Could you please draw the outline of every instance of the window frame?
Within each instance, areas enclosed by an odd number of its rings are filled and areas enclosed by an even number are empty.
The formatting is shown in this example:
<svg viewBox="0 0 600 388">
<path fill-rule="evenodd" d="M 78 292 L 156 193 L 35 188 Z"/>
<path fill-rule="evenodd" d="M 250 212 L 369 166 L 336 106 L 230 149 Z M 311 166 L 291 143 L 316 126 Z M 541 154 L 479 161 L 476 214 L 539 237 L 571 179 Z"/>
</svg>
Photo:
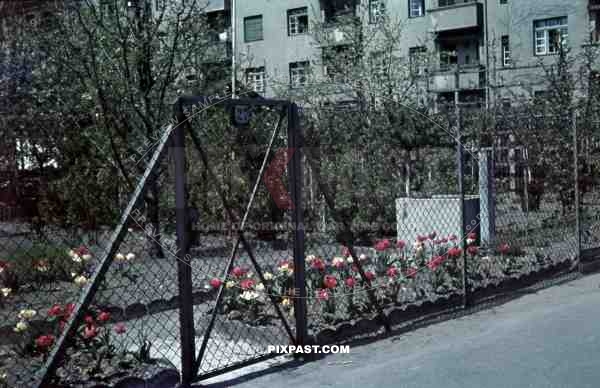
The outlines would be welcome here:
<svg viewBox="0 0 600 388">
<path fill-rule="evenodd" d="M 244 42 L 247 43 L 255 42 L 264 40 L 264 32 L 263 15 L 261 14 L 259 15 L 255 15 L 244 17 L 243 20 Z M 252 20 L 260 20 L 260 38 L 253 39 L 249 39 L 248 36 L 247 22 L 248 22 Z"/>
<path fill-rule="evenodd" d="M 425 0 L 408 0 L 408 17 L 412 19 L 413 18 L 425 17 Z M 419 7 L 419 14 L 415 14 L 411 13 L 417 8 L 412 8 L 415 3 L 420 6 Z"/>
<path fill-rule="evenodd" d="M 308 7 L 298 7 L 300 8 L 288 9 L 286 14 L 287 16 L 287 28 L 288 36 L 304 35 L 309 33 L 309 24 Z M 306 17 L 306 24 L 303 31 L 299 31 L 302 24 L 298 21 L 302 17 Z M 295 20 L 295 26 L 298 31 L 294 32 L 292 30 L 292 20 Z"/>
<path fill-rule="evenodd" d="M 264 94 L 266 89 L 265 66 L 261 66 L 259 67 L 247 68 L 245 72 L 246 74 L 246 80 L 247 84 L 252 86 L 253 91 L 260 94 Z M 256 85 L 258 84 L 256 80 L 260 79 L 260 83 L 261 87 L 257 90 Z"/>
<path fill-rule="evenodd" d="M 501 51 L 502 63 L 503 67 L 510 67 L 512 66 L 512 62 L 510 46 L 510 40 L 509 35 L 503 35 L 501 38 Z"/>
<path fill-rule="evenodd" d="M 385 13 L 385 5 L 384 0 L 369 0 L 368 7 L 369 24 L 376 24 L 380 22 Z"/>
<path fill-rule="evenodd" d="M 557 17 L 537 20 L 533 21 L 533 35 L 534 55 L 539 56 L 554 55 L 558 54 L 560 50 L 560 46 L 568 46 L 568 16 Z M 551 51 L 553 47 L 551 43 L 551 33 L 559 33 L 560 41 L 555 50 Z M 543 27 L 539 25 L 543 23 Z M 550 24 L 554 22 L 557 24 Z"/>
<path fill-rule="evenodd" d="M 298 61 L 296 62 L 290 62 L 288 66 L 289 67 L 290 87 L 292 89 L 300 89 L 306 86 L 308 77 L 310 70 L 310 61 Z M 299 83 L 293 81 L 298 78 L 303 78 L 303 81 Z M 301 70 L 305 73 L 301 74 L 295 73 L 296 72 Z"/>
<path fill-rule="evenodd" d="M 423 46 L 414 46 L 409 48 L 409 60 L 410 72 L 413 77 L 421 77 L 427 75 L 427 66 L 426 62 L 420 61 L 422 56 L 426 55 L 427 51 L 427 47 Z"/>
</svg>

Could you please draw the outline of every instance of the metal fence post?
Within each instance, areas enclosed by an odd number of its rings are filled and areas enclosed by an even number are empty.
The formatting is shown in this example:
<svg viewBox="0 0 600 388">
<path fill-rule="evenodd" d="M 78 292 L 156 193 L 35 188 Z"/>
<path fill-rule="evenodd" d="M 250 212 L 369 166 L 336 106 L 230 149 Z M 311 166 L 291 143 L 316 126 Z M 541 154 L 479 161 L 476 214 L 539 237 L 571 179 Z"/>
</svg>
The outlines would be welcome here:
<svg viewBox="0 0 600 388">
<path fill-rule="evenodd" d="M 193 307 L 192 278 L 191 262 L 188 253 L 189 242 L 187 204 L 185 153 L 185 134 L 183 125 L 176 125 L 173 136 L 173 152 L 175 172 L 176 225 L 177 243 L 177 263 L 178 273 L 179 309 L 181 352 L 181 385 L 185 387 L 190 385 L 194 378 L 193 374 L 195 351 L 195 341 Z M 182 117 L 178 117 L 181 123 Z"/>
<path fill-rule="evenodd" d="M 291 159 L 289 171 L 291 196 L 293 202 L 292 217 L 292 222 L 294 226 L 293 257 L 294 255 L 294 310 L 296 325 L 296 345 L 302 345 L 306 344 L 308 336 L 307 327 L 307 299 L 305 273 L 304 231 L 303 218 L 302 187 L 303 173 L 302 164 L 302 137 L 300 131 L 298 108 L 296 104 L 292 103 L 288 105 L 288 149 L 294 152 Z"/>
<path fill-rule="evenodd" d="M 574 166 L 575 201 L 576 233 L 576 247 L 577 251 L 576 262 L 578 265 L 578 270 L 582 272 L 581 263 L 581 254 L 582 250 L 581 243 L 581 224 L 580 201 L 581 199 L 579 189 L 579 163 L 578 150 L 577 127 L 577 109 L 573 109 L 572 116 L 573 142 Z"/>
<path fill-rule="evenodd" d="M 469 302 L 468 291 L 467 251 L 466 237 L 467 227 L 465 218 L 465 203 L 464 180 L 464 162 L 463 147 L 461 137 L 461 114 L 458 99 L 455 99 L 456 126 L 457 154 L 458 183 L 458 187 L 460 203 L 461 242 L 462 248 L 462 269 L 463 291 L 463 307 L 467 307 Z"/>
</svg>

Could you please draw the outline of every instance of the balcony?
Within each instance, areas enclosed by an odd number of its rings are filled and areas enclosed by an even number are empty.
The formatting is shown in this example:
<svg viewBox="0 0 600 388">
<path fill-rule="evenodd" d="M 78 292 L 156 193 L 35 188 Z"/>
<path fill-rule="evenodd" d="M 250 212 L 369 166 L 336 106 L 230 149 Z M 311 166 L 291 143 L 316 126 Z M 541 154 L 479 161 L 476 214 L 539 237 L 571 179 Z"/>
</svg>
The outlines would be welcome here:
<svg viewBox="0 0 600 388">
<path fill-rule="evenodd" d="M 431 73 L 429 81 L 429 90 L 436 93 L 447 92 L 458 90 L 475 90 L 484 88 L 486 75 L 484 66 L 479 65 L 474 65 L 470 66 L 461 66 L 459 69 L 455 66 L 442 68 Z M 458 86 L 457 83 L 457 73 L 458 75 Z"/>
<path fill-rule="evenodd" d="M 600 10 L 600 0 L 589 0 L 589 5 L 588 3 L 589 10 L 595 10 L 593 11 Z"/>
<path fill-rule="evenodd" d="M 483 5 L 475 1 L 470 2 L 441 6 L 428 10 L 431 16 L 433 25 L 433 32 L 439 32 L 475 28 L 479 28 L 483 23 Z"/>
</svg>

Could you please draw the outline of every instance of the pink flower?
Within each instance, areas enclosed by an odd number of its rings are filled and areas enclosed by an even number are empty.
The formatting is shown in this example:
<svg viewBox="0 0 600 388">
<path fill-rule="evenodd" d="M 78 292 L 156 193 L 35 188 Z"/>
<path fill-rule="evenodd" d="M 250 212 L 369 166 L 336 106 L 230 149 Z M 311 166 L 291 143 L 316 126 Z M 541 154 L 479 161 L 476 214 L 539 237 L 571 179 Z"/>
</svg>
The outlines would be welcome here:
<svg viewBox="0 0 600 388">
<path fill-rule="evenodd" d="M 248 290 L 252 288 L 255 285 L 255 281 L 251 279 L 245 279 L 240 282 L 240 287 L 244 290 Z"/>
<path fill-rule="evenodd" d="M 317 296 L 318 300 L 324 301 L 322 300 L 328 300 L 329 298 L 329 292 L 325 289 L 319 289 L 317 292 Z"/>
<path fill-rule="evenodd" d="M 320 258 L 315 258 L 311 263 L 311 268 L 321 271 L 324 271 L 325 269 L 325 265 L 324 261 Z"/>
<path fill-rule="evenodd" d="M 43 335 L 38 337 L 35 341 L 36 347 L 41 351 L 47 351 L 53 345 L 55 338 L 53 335 L 49 334 L 45 335 Z"/>
<path fill-rule="evenodd" d="M 213 278 L 209 281 L 209 285 L 213 288 L 219 288 L 221 286 L 222 282 L 219 278 Z"/>
<path fill-rule="evenodd" d="M 388 277 L 393 278 L 397 277 L 399 271 L 398 270 L 396 267 L 393 266 L 389 268 L 388 269 L 386 273 Z"/>
<path fill-rule="evenodd" d="M 387 250 L 391 245 L 390 241 L 388 239 L 384 239 L 379 241 L 375 244 L 374 249 L 379 252 L 381 252 Z"/>
<path fill-rule="evenodd" d="M 428 236 L 430 240 L 434 240 L 436 238 L 437 234 L 436 232 L 431 232 Z"/>
<path fill-rule="evenodd" d="M 402 240 L 398 240 L 396 243 L 396 247 L 399 249 L 404 249 L 406 245 L 406 242 Z"/>
<path fill-rule="evenodd" d="M 332 289 L 336 287 L 337 285 L 337 280 L 334 276 L 330 275 L 325 275 L 323 282 L 324 286 L 329 289 Z"/>
<path fill-rule="evenodd" d="M 460 256 L 462 253 L 462 249 L 461 249 L 457 247 L 452 247 L 454 248 L 450 248 L 447 253 L 449 257 L 460 257 Z"/>
<path fill-rule="evenodd" d="M 477 246 L 473 245 L 472 245 L 467 248 L 467 252 L 468 254 L 473 256 L 478 254 L 479 251 Z"/>
<path fill-rule="evenodd" d="M 503 243 L 498 247 L 498 251 L 502 254 L 506 254 L 510 251 L 510 247 L 507 243 Z"/>
<path fill-rule="evenodd" d="M 468 232 L 467 238 L 470 239 L 475 240 L 477 237 L 476 233 L 472 232 L 470 232 L 469 234 Z"/>
<path fill-rule="evenodd" d="M 453 234 L 449 236 L 448 239 L 450 241 L 455 241 L 459 238 L 455 235 Z"/>
<path fill-rule="evenodd" d="M 116 334 L 121 334 L 125 333 L 127 329 L 125 324 L 123 322 L 119 322 L 114 325 L 114 330 Z"/>
<path fill-rule="evenodd" d="M 370 281 L 375 279 L 375 277 L 376 277 L 374 273 L 370 271 L 366 271 L 365 274 L 366 279 Z"/>
<path fill-rule="evenodd" d="M 354 277 L 350 277 L 345 280 L 345 281 L 346 286 L 349 288 L 353 288 L 355 286 L 356 282 L 355 278 Z"/>
<path fill-rule="evenodd" d="M 84 245 L 81 245 L 81 246 L 75 249 L 74 252 L 79 256 L 87 255 L 91 253 L 90 252 L 88 248 Z"/>
<path fill-rule="evenodd" d="M 66 305 L 65 304 L 64 314 L 64 318 L 65 320 L 69 319 L 71 315 L 74 311 L 76 306 L 74 303 L 70 303 Z"/>
<path fill-rule="evenodd" d="M 96 337 L 98 335 L 99 331 L 98 327 L 92 324 L 85 326 L 83 333 L 83 337 L 86 339 L 92 339 Z"/>
<path fill-rule="evenodd" d="M 63 314 L 63 311 L 61 306 L 57 304 L 55 304 L 49 309 L 48 314 L 49 317 L 55 317 L 59 316 Z"/>
<path fill-rule="evenodd" d="M 417 242 L 421 242 L 421 243 L 426 241 L 429 238 L 426 236 L 421 236 L 419 234 L 416 238 Z"/>
<path fill-rule="evenodd" d="M 238 278 L 243 276 L 249 271 L 246 269 L 244 269 L 238 266 L 237 266 L 233 268 L 231 272 L 233 276 Z"/>
<path fill-rule="evenodd" d="M 346 257 L 346 258 L 351 256 L 349 248 L 345 246 L 342 246 L 342 256 Z"/>
<path fill-rule="evenodd" d="M 94 318 L 92 316 L 88 315 L 84 317 L 84 322 L 85 320 L 86 324 L 91 325 L 94 323 Z"/>
<path fill-rule="evenodd" d="M 97 320 L 102 323 L 109 321 L 111 317 L 111 315 L 109 312 L 103 311 L 98 315 Z"/>
<path fill-rule="evenodd" d="M 444 260 L 444 256 L 437 256 L 435 257 L 427 263 L 427 265 L 431 270 L 435 270 L 436 269 L 442 264 Z"/>
<path fill-rule="evenodd" d="M 448 239 L 446 238 L 442 238 L 440 241 L 440 243 L 444 244 L 448 243 Z"/>
</svg>

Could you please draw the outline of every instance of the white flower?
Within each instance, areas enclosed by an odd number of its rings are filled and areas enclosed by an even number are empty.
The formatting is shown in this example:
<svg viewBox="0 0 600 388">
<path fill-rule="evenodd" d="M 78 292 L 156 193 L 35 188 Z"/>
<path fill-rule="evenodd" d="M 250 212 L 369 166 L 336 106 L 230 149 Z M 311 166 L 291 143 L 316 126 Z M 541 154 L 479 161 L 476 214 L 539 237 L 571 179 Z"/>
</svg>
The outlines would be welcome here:
<svg viewBox="0 0 600 388">
<path fill-rule="evenodd" d="M 88 261 L 92 258 L 91 254 L 84 254 L 82 257 L 82 258 L 84 261 Z"/>
<path fill-rule="evenodd" d="M 29 326 L 26 321 L 19 321 L 13 330 L 18 333 L 19 333 L 23 332 L 27 330 Z"/>
<path fill-rule="evenodd" d="M 77 273 L 73 272 L 71 272 L 71 277 L 73 278 L 77 277 Z"/>
<path fill-rule="evenodd" d="M 8 378 L 7 373 L 0 373 L 0 382 L 5 382 Z"/>
<path fill-rule="evenodd" d="M 265 286 L 261 283 L 258 283 L 255 287 L 256 290 L 260 292 L 260 291 L 264 291 L 265 290 Z"/>
<path fill-rule="evenodd" d="M 23 320 L 29 320 L 33 318 L 37 313 L 35 310 L 29 309 L 24 309 L 26 310 L 21 310 L 18 315 L 19 318 Z"/>
<path fill-rule="evenodd" d="M 234 281 L 231 280 L 226 282 L 225 287 L 229 289 L 230 288 L 236 287 L 234 286 L 236 285 L 235 281 Z"/>
<path fill-rule="evenodd" d="M 125 261 L 125 256 L 121 253 L 117 253 L 115 256 L 115 260 L 119 262 L 121 262 Z"/>
<path fill-rule="evenodd" d="M 309 264 L 317 257 L 314 255 L 309 255 L 305 258 L 305 262 Z"/>
<path fill-rule="evenodd" d="M 79 276 L 78 276 L 74 279 L 74 283 L 80 287 L 86 286 L 84 285 L 87 284 L 88 280 L 85 276 L 81 275 Z"/>
<path fill-rule="evenodd" d="M 247 278 L 252 278 L 253 277 L 253 273 L 252 272 L 248 272 L 246 275 Z"/>
<path fill-rule="evenodd" d="M 273 274 L 269 272 L 265 272 L 263 275 L 264 279 L 268 281 L 268 280 L 272 280 L 273 278 Z"/>
<path fill-rule="evenodd" d="M 468 238 L 466 240 L 467 245 L 470 245 L 474 243 L 475 241 L 474 239 Z"/>
<path fill-rule="evenodd" d="M 290 298 L 283 298 L 283 300 L 281 302 L 282 305 L 288 307 L 286 306 L 290 306 L 291 302 Z"/>
<path fill-rule="evenodd" d="M 68 251 L 68 254 L 70 258 L 72 258 L 77 255 L 73 249 L 72 249 Z"/>
<path fill-rule="evenodd" d="M 71 257 L 72 261 L 76 263 L 81 263 L 82 261 L 82 257 L 74 253 Z"/>
<path fill-rule="evenodd" d="M 259 295 L 257 292 L 253 291 L 244 291 L 240 296 L 240 298 L 246 301 L 251 301 L 256 299 L 260 296 Z"/>
<path fill-rule="evenodd" d="M 485 256 L 480 259 L 483 261 L 490 261 L 490 257 L 489 256 Z"/>
<path fill-rule="evenodd" d="M 131 261 L 135 259 L 136 257 L 134 253 L 129 253 L 126 255 L 126 259 L 127 261 Z"/>
<path fill-rule="evenodd" d="M 368 259 L 367 255 L 363 253 L 363 255 L 362 253 L 359 257 L 359 261 L 364 261 Z"/>
<path fill-rule="evenodd" d="M 332 265 L 334 266 L 338 266 L 344 264 L 345 260 L 344 258 L 340 257 L 334 257 L 332 261 Z"/>
<path fill-rule="evenodd" d="M 10 288 L 4 288 L 0 289 L 0 291 L 4 297 L 8 297 L 12 291 L 12 289 Z"/>
<path fill-rule="evenodd" d="M 346 258 L 347 263 L 352 264 L 353 262 L 353 258 L 350 256 Z"/>
</svg>

